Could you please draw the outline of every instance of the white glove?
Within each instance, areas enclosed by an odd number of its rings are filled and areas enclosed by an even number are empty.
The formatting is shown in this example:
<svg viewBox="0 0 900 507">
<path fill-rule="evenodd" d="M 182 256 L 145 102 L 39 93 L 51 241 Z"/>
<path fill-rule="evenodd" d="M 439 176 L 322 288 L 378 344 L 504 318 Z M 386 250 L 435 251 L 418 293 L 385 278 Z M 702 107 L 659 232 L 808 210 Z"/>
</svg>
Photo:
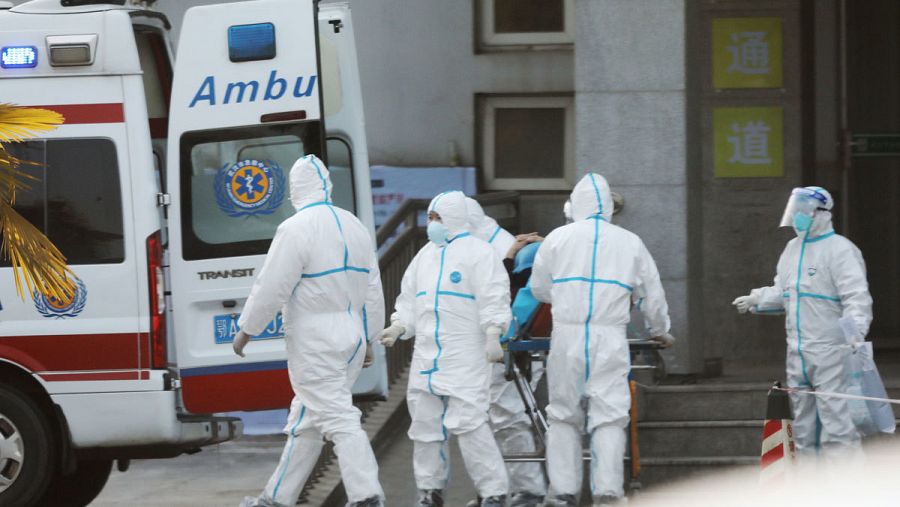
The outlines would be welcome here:
<svg viewBox="0 0 900 507">
<path fill-rule="evenodd" d="M 243 331 L 238 331 L 233 341 L 233 349 L 236 354 L 241 357 L 245 357 L 243 350 L 244 348 L 250 340 L 251 337 Z"/>
<path fill-rule="evenodd" d="M 362 367 L 366 368 L 374 364 L 375 360 L 373 348 L 371 343 L 367 343 L 365 353 L 365 355 Z"/>
<path fill-rule="evenodd" d="M 758 305 L 759 301 L 758 295 L 753 294 L 749 294 L 751 295 L 742 296 L 735 299 L 732 304 L 737 307 L 738 312 L 742 314 L 745 313 L 753 307 Z"/>
<path fill-rule="evenodd" d="M 490 326 L 485 330 L 486 342 L 485 350 L 486 354 L 486 358 L 489 363 L 502 362 L 504 354 L 499 340 L 503 330 L 498 326 Z"/>
<path fill-rule="evenodd" d="M 650 340 L 658 343 L 663 348 L 668 348 L 672 346 L 675 342 L 675 337 L 668 333 L 659 336 L 651 337 Z"/>
<path fill-rule="evenodd" d="M 848 344 L 853 345 L 857 347 L 864 342 L 864 337 L 859 330 L 855 320 L 851 317 L 841 317 L 838 321 L 839 325 Z"/>
<path fill-rule="evenodd" d="M 405 327 L 401 325 L 398 321 L 393 321 L 390 326 L 381 332 L 378 337 L 379 342 L 386 347 L 391 347 L 399 337 L 403 335 L 406 331 Z"/>
</svg>

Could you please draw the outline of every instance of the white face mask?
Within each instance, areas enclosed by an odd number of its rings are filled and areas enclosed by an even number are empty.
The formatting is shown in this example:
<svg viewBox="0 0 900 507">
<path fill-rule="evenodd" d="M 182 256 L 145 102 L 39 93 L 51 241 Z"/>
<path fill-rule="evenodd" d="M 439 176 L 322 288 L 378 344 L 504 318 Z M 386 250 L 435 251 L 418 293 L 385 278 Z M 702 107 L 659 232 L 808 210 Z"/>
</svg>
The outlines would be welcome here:
<svg viewBox="0 0 900 507">
<path fill-rule="evenodd" d="M 429 222 L 427 229 L 427 234 L 430 241 L 440 247 L 447 245 L 448 231 L 445 225 L 437 221 L 433 220 Z"/>
</svg>

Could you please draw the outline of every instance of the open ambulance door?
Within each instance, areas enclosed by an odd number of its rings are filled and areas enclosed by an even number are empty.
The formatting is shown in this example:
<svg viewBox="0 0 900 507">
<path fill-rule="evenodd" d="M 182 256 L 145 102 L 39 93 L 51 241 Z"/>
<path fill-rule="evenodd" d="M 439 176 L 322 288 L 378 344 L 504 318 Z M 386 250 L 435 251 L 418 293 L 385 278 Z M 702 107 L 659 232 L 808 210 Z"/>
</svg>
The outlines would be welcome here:
<svg viewBox="0 0 900 507">
<path fill-rule="evenodd" d="M 279 223 L 294 213 L 288 194 L 288 173 L 296 158 L 312 153 L 324 159 L 325 140 L 317 54 L 316 7 L 313 0 L 259 0 L 189 8 L 185 14 L 176 56 L 170 111 L 167 172 L 171 202 L 169 212 L 170 271 L 175 359 L 180 373 L 184 405 L 189 412 L 206 413 L 287 407 L 293 395 L 288 380 L 282 324 L 279 316 L 245 348 L 246 358 L 237 357 L 231 350 L 237 319 Z"/>
<path fill-rule="evenodd" d="M 320 3 L 318 16 L 319 30 L 319 45 L 326 133 L 326 150 L 331 177 L 334 188 L 333 199 L 336 205 L 354 213 L 375 237 L 373 203 L 371 191 L 371 180 L 366 139 L 362 93 L 350 9 L 347 2 Z M 384 348 L 375 341 L 373 345 L 376 361 L 374 365 L 363 370 L 354 388 L 354 395 L 374 398 L 385 398 L 388 390 L 388 380 Z M 385 305 L 391 306 L 394 301 L 385 301 Z"/>
</svg>

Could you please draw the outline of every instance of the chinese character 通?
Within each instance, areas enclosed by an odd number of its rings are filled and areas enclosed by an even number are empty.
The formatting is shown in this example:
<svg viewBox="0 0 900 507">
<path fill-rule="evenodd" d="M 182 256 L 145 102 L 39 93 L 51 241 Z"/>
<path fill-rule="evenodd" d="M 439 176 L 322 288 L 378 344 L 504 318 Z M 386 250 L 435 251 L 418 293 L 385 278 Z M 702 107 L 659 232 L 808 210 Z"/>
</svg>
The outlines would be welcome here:
<svg viewBox="0 0 900 507">
<path fill-rule="evenodd" d="M 742 32 L 731 34 L 731 39 L 734 44 L 726 46 L 733 60 L 727 70 L 730 73 L 735 72 L 745 74 L 766 74 L 770 73 L 769 60 L 769 45 L 764 39 L 767 32 Z"/>
</svg>

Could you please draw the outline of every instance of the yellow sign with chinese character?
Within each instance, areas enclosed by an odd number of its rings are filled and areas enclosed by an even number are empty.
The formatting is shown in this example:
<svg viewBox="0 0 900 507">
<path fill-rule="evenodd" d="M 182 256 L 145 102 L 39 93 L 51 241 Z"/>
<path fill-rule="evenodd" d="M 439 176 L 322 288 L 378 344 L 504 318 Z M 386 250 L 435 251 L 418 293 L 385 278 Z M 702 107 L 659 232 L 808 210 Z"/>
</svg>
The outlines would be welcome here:
<svg viewBox="0 0 900 507">
<path fill-rule="evenodd" d="M 713 47 L 713 87 L 717 89 L 738 88 L 779 88 L 783 86 L 782 49 L 782 18 L 759 18 L 748 17 L 744 18 L 715 18 L 712 23 Z"/>
<path fill-rule="evenodd" d="M 780 177 L 784 175 L 783 107 L 740 107 L 738 108 L 714 108 L 713 113 L 714 147 L 714 176 L 720 178 L 761 177 Z"/>
</svg>

